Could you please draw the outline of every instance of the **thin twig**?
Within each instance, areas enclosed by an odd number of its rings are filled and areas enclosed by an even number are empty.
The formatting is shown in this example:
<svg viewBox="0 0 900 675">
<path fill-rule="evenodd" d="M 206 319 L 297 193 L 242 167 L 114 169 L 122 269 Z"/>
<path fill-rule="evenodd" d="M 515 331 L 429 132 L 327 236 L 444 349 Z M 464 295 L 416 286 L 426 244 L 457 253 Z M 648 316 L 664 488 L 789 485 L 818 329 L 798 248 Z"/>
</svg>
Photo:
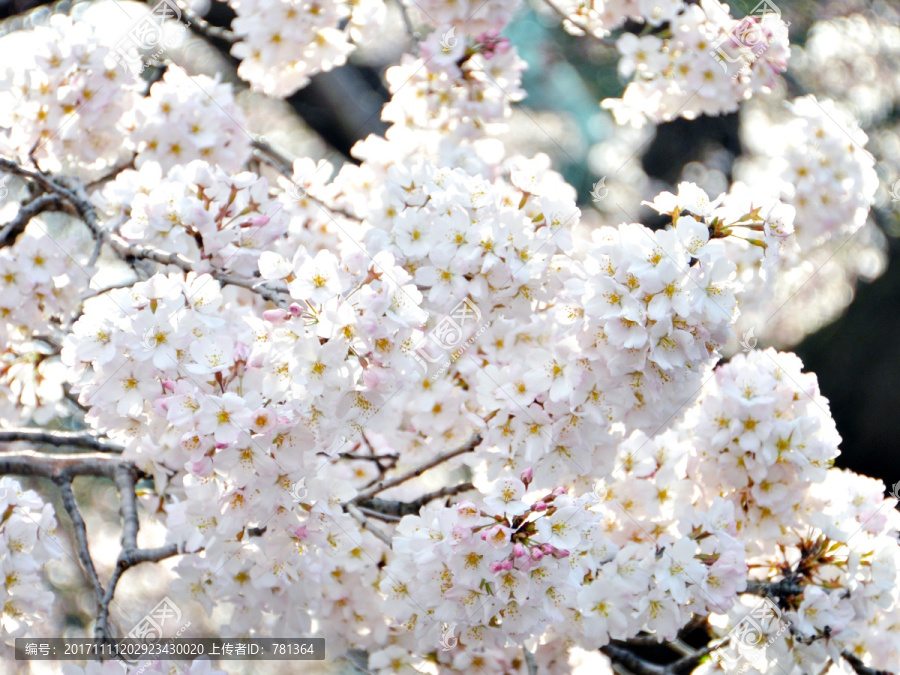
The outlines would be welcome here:
<svg viewBox="0 0 900 675">
<path fill-rule="evenodd" d="M 239 41 L 240 37 L 234 32 L 229 29 L 212 25 L 183 2 L 176 0 L 177 5 L 181 12 L 181 22 L 197 34 L 211 40 L 223 40 L 232 43 Z"/>
<path fill-rule="evenodd" d="M 432 468 L 441 464 L 458 455 L 473 451 L 482 441 L 481 435 L 475 433 L 467 443 L 460 447 L 441 454 L 417 468 L 392 479 L 380 481 L 369 488 L 362 491 L 353 499 L 351 503 L 359 503 L 367 500 L 382 491 L 396 486 L 418 476 Z"/>
<path fill-rule="evenodd" d="M 293 161 L 281 150 L 276 148 L 263 137 L 253 137 L 252 144 L 258 156 L 280 172 L 284 176 L 293 183 Z M 351 220 L 360 222 L 360 218 L 340 208 L 331 206 L 320 199 L 310 194 L 304 189 L 304 197 L 322 208 Z"/>
<path fill-rule="evenodd" d="M 390 523 L 396 523 L 400 521 L 401 517 L 393 515 L 387 514 L 372 510 L 364 506 L 359 507 L 361 513 L 375 519 Z"/>
<path fill-rule="evenodd" d="M 390 548 L 393 545 L 391 539 L 369 521 L 360 511 L 356 506 L 351 503 L 343 505 L 346 511 L 359 522 L 361 529 L 368 531 Z"/>
<path fill-rule="evenodd" d="M 415 45 L 416 41 L 420 38 L 420 33 L 416 31 L 409 15 L 409 12 L 404 0 L 396 0 L 396 3 L 399 9 L 400 14 L 406 30 L 410 38 L 411 44 Z"/>
</svg>

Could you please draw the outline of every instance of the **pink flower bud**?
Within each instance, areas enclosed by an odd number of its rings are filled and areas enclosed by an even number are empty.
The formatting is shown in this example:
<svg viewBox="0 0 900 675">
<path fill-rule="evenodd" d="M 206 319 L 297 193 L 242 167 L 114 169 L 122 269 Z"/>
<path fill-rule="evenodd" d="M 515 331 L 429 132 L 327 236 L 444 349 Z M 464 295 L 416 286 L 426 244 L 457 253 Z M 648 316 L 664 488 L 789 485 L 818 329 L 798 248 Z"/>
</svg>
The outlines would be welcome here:
<svg viewBox="0 0 900 675">
<path fill-rule="evenodd" d="M 302 306 L 297 303 L 292 303 L 289 307 L 290 314 L 296 317 L 300 316 L 303 312 Z"/>
<path fill-rule="evenodd" d="M 491 573 L 497 574 L 503 570 L 503 563 L 500 561 L 496 561 L 489 564 L 491 565 L 489 566 Z"/>
<path fill-rule="evenodd" d="M 554 489 L 552 495 L 557 496 L 565 495 L 568 491 L 566 487 L 561 486 Z"/>
<path fill-rule="evenodd" d="M 571 553 L 566 549 L 554 549 L 553 554 L 552 552 L 553 557 L 558 559 L 568 557 Z"/>
<path fill-rule="evenodd" d="M 162 381 L 163 388 L 168 391 L 174 391 L 176 382 L 170 379 L 167 379 Z"/>
<path fill-rule="evenodd" d="M 527 552 L 523 544 L 517 542 L 513 547 L 513 555 L 517 558 L 521 558 L 525 556 Z"/>
<path fill-rule="evenodd" d="M 261 215 L 257 215 L 248 220 L 245 224 L 246 226 L 255 227 L 260 227 L 266 225 L 271 219 L 267 216 Z"/>
<path fill-rule="evenodd" d="M 290 315 L 282 309 L 275 308 L 277 309 L 271 309 L 263 311 L 263 318 L 273 324 L 282 324 Z"/>
<path fill-rule="evenodd" d="M 507 559 L 501 562 L 502 568 L 506 571 L 510 571 L 513 567 L 513 560 L 509 559 Z"/>
<path fill-rule="evenodd" d="M 531 509 L 536 512 L 542 512 L 547 510 L 548 506 L 545 502 L 541 501 L 537 501 L 532 505 Z"/>
<path fill-rule="evenodd" d="M 216 443 L 215 446 L 216 449 L 219 450 L 229 447 L 229 443 Z"/>
<path fill-rule="evenodd" d="M 541 560 L 544 555 L 540 548 L 536 547 L 531 550 L 530 556 L 533 560 L 537 561 Z"/>
<path fill-rule="evenodd" d="M 520 478 L 523 483 L 527 486 L 533 481 L 533 467 L 529 467 L 522 471 Z"/>
<path fill-rule="evenodd" d="M 242 361 L 246 362 L 251 352 L 249 346 L 241 342 L 237 342 L 234 346 L 234 357 L 236 361 Z"/>
<path fill-rule="evenodd" d="M 552 545 L 548 544 L 544 544 L 540 546 L 543 552 L 543 553 L 549 555 L 553 553 L 555 549 Z"/>
</svg>

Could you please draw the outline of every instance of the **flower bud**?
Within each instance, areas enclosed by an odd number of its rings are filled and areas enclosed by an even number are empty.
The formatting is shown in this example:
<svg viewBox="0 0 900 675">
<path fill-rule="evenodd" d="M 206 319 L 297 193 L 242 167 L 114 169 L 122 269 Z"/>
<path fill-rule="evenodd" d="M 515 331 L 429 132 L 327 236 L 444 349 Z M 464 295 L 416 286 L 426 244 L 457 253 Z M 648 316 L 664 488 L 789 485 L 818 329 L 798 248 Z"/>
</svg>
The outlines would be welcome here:
<svg viewBox="0 0 900 675">
<path fill-rule="evenodd" d="M 263 318 L 273 324 L 277 325 L 283 323 L 290 315 L 282 309 L 276 308 L 275 309 L 271 309 L 263 311 Z"/>
</svg>

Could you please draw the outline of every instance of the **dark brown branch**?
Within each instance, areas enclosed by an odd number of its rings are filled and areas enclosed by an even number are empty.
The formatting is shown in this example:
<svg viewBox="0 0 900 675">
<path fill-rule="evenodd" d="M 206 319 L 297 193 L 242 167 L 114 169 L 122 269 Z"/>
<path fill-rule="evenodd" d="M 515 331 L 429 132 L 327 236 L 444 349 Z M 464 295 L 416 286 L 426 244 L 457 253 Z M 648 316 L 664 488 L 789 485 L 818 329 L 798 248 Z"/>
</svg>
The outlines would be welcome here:
<svg viewBox="0 0 900 675">
<path fill-rule="evenodd" d="M 0 475 L 7 474 L 42 477 L 52 479 L 70 479 L 75 476 L 89 475 L 106 477 L 112 479 L 119 460 L 112 455 L 101 453 L 48 454 L 33 452 L 9 452 L 0 452 Z"/>
<path fill-rule="evenodd" d="M 767 597 L 777 598 L 803 594 L 805 588 L 791 579 L 783 579 L 778 581 L 764 581 L 752 580 L 748 581 L 746 591 L 744 592 Z"/>
<path fill-rule="evenodd" d="M 182 14 L 181 21 L 196 34 L 211 40 L 222 40 L 231 43 L 239 41 L 239 36 L 234 32 L 228 29 L 213 25 L 207 21 L 183 2 L 176 0 L 176 3 Z M 155 4 L 153 1 L 147 4 Z"/>
<path fill-rule="evenodd" d="M 416 477 L 456 456 L 472 451 L 482 442 L 482 437 L 476 433 L 465 445 L 438 455 L 424 464 L 395 478 L 380 481 L 359 493 L 351 502 L 358 504 L 367 500 L 382 491 L 396 486 Z"/>
<path fill-rule="evenodd" d="M 875 669 L 867 666 L 855 655 L 847 651 L 843 651 L 841 654 L 842 658 L 847 661 L 849 665 L 853 668 L 854 672 L 860 675 L 895 675 L 890 671 Z"/>
<path fill-rule="evenodd" d="M 101 639 L 112 637 L 109 625 L 109 606 L 113 599 L 118 581 L 129 568 L 145 562 L 156 562 L 184 553 L 183 548 L 173 544 L 151 549 L 140 549 L 137 544 L 139 525 L 135 487 L 137 469 L 134 465 L 107 454 L 95 453 L 52 454 L 32 452 L 0 452 L 0 474 L 14 474 L 49 478 L 57 484 L 61 492 L 63 503 L 73 522 L 78 559 L 94 590 L 98 606 L 94 632 L 96 638 Z M 106 588 L 102 586 L 88 548 L 87 530 L 71 489 L 73 477 L 87 475 L 105 477 L 113 481 L 119 494 L 122 528 L 120 553 Z"/>
<path fill-rule="evenodd" d="M 613 644 L 608 644 L 599 650 L 613 661 L 611 662 L 619 664 L 625 667 L 636 675 L 667 675 L 667 671 L 666 667 L 646 661 L 626 649 Z"/>
<path fill-rule="evenodd" d="M 32 180 L 46 190 L 57 195 L 70 203 L 98 242 L 108 245 L 117 256 L 133 265 L 136 260 L 146 260 L 165 265 L 174 265 L 186 272 L 194 271 L 195 263 L 181 254 L 166 252 L 147 245 L 132 244 L 122 237 L 103 226 L 83 187 L 71 181 L 64 181 L 52 178 L 40 172 L 30 170 L 7 158 L 0 157 L 0 169 Z M 260 295 L 265 299 L 281 306 L 287 305 L 278 290 L 270 288 L 261 279 L 247 279 L 231 276 L 220 270 L 210 270 L 209 274 L 224 284 L 237 285 L 248 289 Z"/>
<path fill-rule="evenodd" d="M 120 453 L 125 449 L 121 446 L 85 432 L 55 431 L 40 429 L 22 428 L 20 429 L 0 429 L 0 442 L 7 442 L 26 441 L 33 444 L 44 444 L 59 447 L 76 447 L 103 452 Z"/>
<path fill-rule="evenodd" d="M 360 502 L 359 505 L 371 511 L 390 516 L 401 517 L 407 515 L 417 515 L 421 508 L 433 500 L 456 495 L 474 489 L 474 485 L 470 481 L 452 486 L 448 486 L 422 496 L 411 502 L 391 501 L 374 498 Z"/>
<path fill-rule="evenodd" d="M 54 480 L 60 491 L 64 507 L 72 520 L 78 558 L 81 565 L 90 582 L 95 594 L 98 608 L 104 594 L 104 590 L 98 576 L 89 551 L 86 527 L 85 523 L 81 515 L 71 487 L 71 478 L 61 477 Z"/>
<path fill-rule="evenodd" d="M 0 247 L 12 245 L 19 234 L 23 232 L 32 218 L 43 212 L 59 210 L 63 200 L 59 195 L 50 193 L 39 196 L 27 203 L 22 205 L 14 218 L 0 229 Z"/>
</svg>

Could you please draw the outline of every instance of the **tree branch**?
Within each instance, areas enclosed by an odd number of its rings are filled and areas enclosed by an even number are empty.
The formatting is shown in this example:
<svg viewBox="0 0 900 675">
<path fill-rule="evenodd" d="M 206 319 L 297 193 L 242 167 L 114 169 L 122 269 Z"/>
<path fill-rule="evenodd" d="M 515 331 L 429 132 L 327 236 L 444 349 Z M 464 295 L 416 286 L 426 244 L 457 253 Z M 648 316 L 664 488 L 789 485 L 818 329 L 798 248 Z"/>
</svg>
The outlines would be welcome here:
<svg viewBox="0 0 900 675">
<path fill-rule="evenodd" d="M 359 522 L 361 529 L 368 531 L 390 548 L 393 545 L 391 539 L 369 521 L 359 510 L 353 503 L 344 505 L 344 509 Z"/>
<path fill-rule="evenodd" d="M 417 515 L 421 508 L 433 500 L 451 496 L 474 489 L 474 485 L 470 481 L 452 486 L 448 486 L 424 495 L 411 502 L 391 501 L 374 498 L 360 502 L 359 506 L 378 513 L 399 518 L 406 515 Z"/>
<path fill-rule="evenodd" d="M 182 13 L 181 22 L 183 23 L 195 33 L 210 40 L 222 40 L 232 43 L 236 42 L 240 39 L 236 33 L 228 29 L 212 25 L 183 2 L 176 0 L 177 5 Z"/>
<path fill-rule="evenodd" d="M 648 662 L 629 651 L 614 644 L 609 644 L 599 649 L 602 653 L 609 657 L 611 661 L 622 665 L 637 675 L 667 675 L 667 671 L 666 667 Z"/>
<path fill-rule="evenodd" d="M 124 448 L 117 444 L 105 441 L 101 438 L 87 432 L 56 431 L 33 428 L 21 428 L 19 429 L 0 429 L 0 442 L 6 442 L 27 441 L 33 444 L 44 444 L 59 447 L 76 447 L 103 452 L 118 453 L 123 452 Z"/>
<path fill-rule="evenodd" d="M 30 170 L 11 160 L 0 156 L 0 169 L 33 180 L 46 190 L 60 196 L 71 204 L 98 242 L 108 245 L 118 257 L 133 265 L 133 260 L 147 260 L 164 265 L 174 265 L 186 272 L 195 271 L 195 263 L 179 253 L 170 253 L 146 245 L 132 244 L 122 237 L 103 226 L 83 187 L 76 184 L 69 186 L 40 172 Z M 208 273 L 225 285 L 237 285 L 248 289 L 260 295 L 265 299 L 284 307 L 286 303 L 277 290 L 267 287 L 264 281 L 255 279 L 243 279 L 229 275 L 223 271 L 212 269 Z"/>
<path fill-rule="evenodd" d="M 381 491 L 394 487 L 420 475 L 429 470 L 458 455 L 473 451 L 482 442 L 482 437 L 476 433 L 467 443 L 453 450 L 440 454 L 424 464 L 400 476 L 387 480 L 380 481 L 359 493 L 351 502 L 358 504 L 369 499 Z"/>
<path fill-rule="evenodd" d="M 59 210 L 63 200 L 59 195 L 51 193 L 41 195 L 27 203 L 20 206 L 19 210 L 14 218 L 0 229 L 0 247 L 8 246 L 13 244 L 17 236 L 23 232 L 31 219 L 42 212 Z"/>
<path fill-rule="evenodd" d="M 252 144 L 258 156 L 276 169 L 285 177 L 293 183 L 293 161 L 280 150 L 274 147 L 264 137 L 253 137 Z M 360 218 L 342 209 L 328 205 L 323 201 L 304 190 L 305 197 L 322 209 L 337 214 L 360 223 Z"/>
<path fill-rule="evenodd" d="M 854 672 L 860 675 L 893 675 L 893 673 L 889 671 L 875 669 L 864 665 L 864 664 L 860 658 L 848 651 L 843 651 L 841 654 L 842 658 L 847 661 L 849 665 L 853 668 Z"/>
<path fill-rule="evenodd" d="M 78 559 L 93 588 L 98 603 L 94 632 L 96 639 L 112 638 L 109 626 L 109 606 L 113 599 L 118 581 L 127 569 L 145 562 L 156 562 L 184 553 L 183 548 L 173 544 L 151 549 L 140 549 L 137 544 L 139 521 L 135 491 L 136 466 L 107 454 L 92 453 L 54 454 L 17 452 L 0 452 L 0 474 L 13 474 L 44 477 L 53 480 L 60 489 L 64 506 L 73 523 Z M 105 477 L 113 480 L 119 496 L 122 527 L 121 547 L 116 564 L 104 591 L 89 551 L 86 526 L 78 508 L 71 486 L 73 477 L 87 475 Z"/>
<path fill-rule="evenodd" d="M 112 479 L 118 460 L 109 454 L 99 453 L 48 454 L 35 452 L 23 452 L 9 451 L 0 453 L 0 475 L 7 474 L 44 477 L 54 480 L 61 479 L 70 479 L 75 476 L 89 475 L 106 477 Z"/>
<path fill-rule="evenodd" d="M 795 581 L 791 579 L 783 579 L 778 581 L 764 581 L 752 580 L 748 581 L 746 590 L 743 592 L 768 597 L 784 597 L 794 595 L 801 595 L 804 591 L 804 587 L 800 585 Z"/>
<path fill-rule="evenodd" d="M 71 478 L 65 477 L 53 479 L 60 491 L 64 506 L 72 521 L 76 544 L 76 550 L 79 561 L 93 588 L 99 608 L 104 592 L 91 557 L 88 546 L 86 526 L 78 507 L 71 486 Z"/>
</svg>

